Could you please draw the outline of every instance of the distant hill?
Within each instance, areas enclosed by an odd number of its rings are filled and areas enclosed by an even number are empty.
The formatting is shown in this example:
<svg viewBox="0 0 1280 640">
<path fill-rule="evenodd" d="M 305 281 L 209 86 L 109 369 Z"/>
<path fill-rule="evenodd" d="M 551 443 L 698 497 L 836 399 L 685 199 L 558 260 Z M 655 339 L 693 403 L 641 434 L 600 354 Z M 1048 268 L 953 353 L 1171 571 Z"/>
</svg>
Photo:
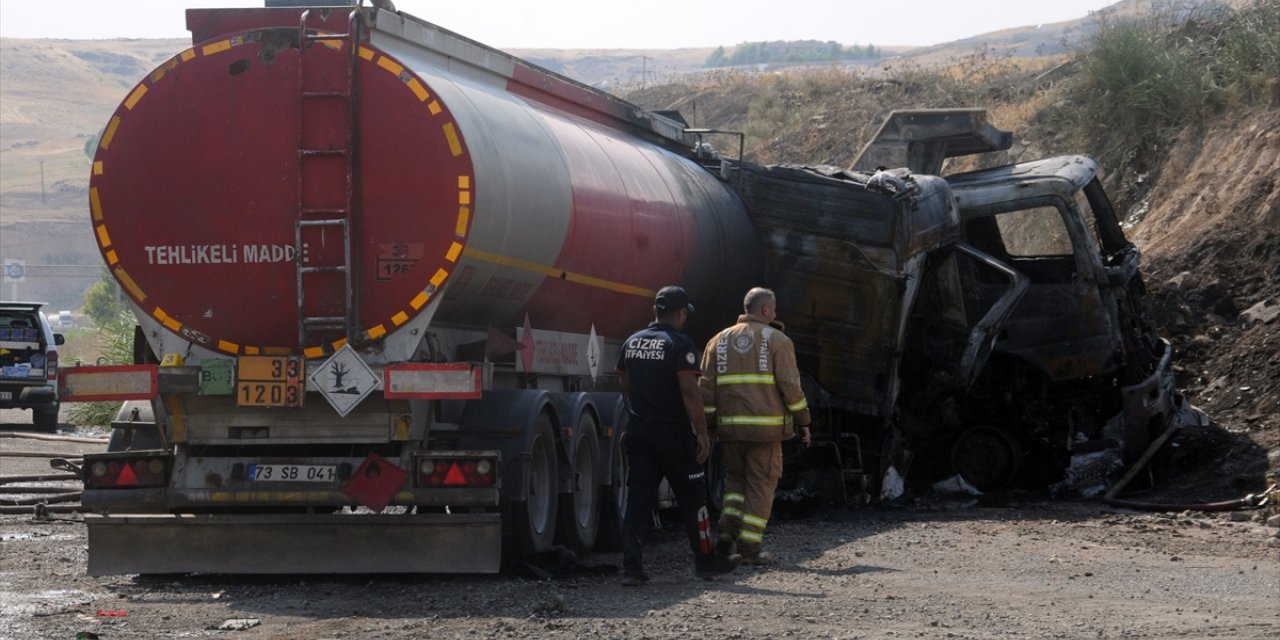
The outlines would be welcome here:
<svg viewBox="0 0 1280 640">
<path fill-rule="evenodd" d="M 28 265 L 26 280 L 16 287 L 5 285 L 3 295 L 50 302 L 57 309 L 78 309 L 84 288 L 99 279 L 101 261 L 87 222 L 87 192 L 91 162 L 85 151 L 129 89 L 159 63 L 190 44 L 183 40 L 28 40 L 0 38 L 0 260 L 23 259 Z"/>
</svg>

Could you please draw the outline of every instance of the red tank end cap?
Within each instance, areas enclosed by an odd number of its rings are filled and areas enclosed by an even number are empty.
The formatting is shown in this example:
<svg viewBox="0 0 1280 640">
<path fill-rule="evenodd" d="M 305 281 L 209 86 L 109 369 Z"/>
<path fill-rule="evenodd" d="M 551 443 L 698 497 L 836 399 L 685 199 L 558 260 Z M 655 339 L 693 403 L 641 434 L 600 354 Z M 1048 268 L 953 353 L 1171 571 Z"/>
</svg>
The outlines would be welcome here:
<svg viewBox="0 0 1280 640">
<path fill-rule="evenodd" d="M 355 333 L 361 341 L 376 340 L 396 330 L 424 308 L 453 271 L 466 242 L 476 184 L 465 141 L 448 108 L 424 81 L 391 57 L 365 43 L 352 58 L 349 41 L 335 38 L 297 47 L 297 27 L 248 31 L 198 44 L 164 63 L 128 94 L 106 126 L 95 158 L 90 193 L 93 225 L 104 260 L 133 300 L 170 330 L 206 347 L 232 354 L 299 352 L 315 358 L 342 345 L 346 332 L 313 319 L 306 341 L 299 337 L 302 318 L 347 318 L 347 300 L 357 300 Z M 355 122 L 348 124 L 349 109 L 358 103 Z M 346 267 L 349 261 L 352 289 L 348 294 Z"/>
</svg>

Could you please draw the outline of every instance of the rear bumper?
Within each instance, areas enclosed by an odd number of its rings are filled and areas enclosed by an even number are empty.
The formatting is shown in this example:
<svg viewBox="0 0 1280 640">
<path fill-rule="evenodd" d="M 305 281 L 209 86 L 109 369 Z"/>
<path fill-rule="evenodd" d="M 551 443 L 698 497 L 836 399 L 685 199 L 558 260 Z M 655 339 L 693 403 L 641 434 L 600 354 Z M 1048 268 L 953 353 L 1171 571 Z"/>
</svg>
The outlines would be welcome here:
<svg viewBox="0 0 1280 640">
<path fill-rule="evenodd" d="M 294 574 L 355 573 L 493 573 L 499 571 L 501 556 L 501 519 L 497 513 L 478 514 L 348 515 L 169 515 L 85 516 L 89 546 L 88 575 L 181 573 Z"/>
<path fill-rule="evenodd" d="M 117 511 L 129 513 L 166 513 L 172 510 L 224 508 L 333 507 L 352 506 L 356 504 L 355 499 L 339 490 L 286 490 L 208 490 L 163 488 L 97 489 L 85 488 L 81 502 L 87 508 L 103 511 Z M 480 507 L 495 507 L 499 501 L 498 488 L 442 489 L 405 488 L 397 492 L 389 504 L 396 506 L 447 507 L 459 508 Z"/>
<path fill-rule="evenodd" d="M 333 508 L 355 505 L 360 501 L 346 490 L 354 484 L 353 476 L 364 458 L 315 456 L 294 458 L 253 456 L 233 457 L 198 457 L 178 455 L 172 457 L 172 471 L 165 486 L 112 488 L 86 486 L 81 501 L 84 506 L 99 512 L 116 512 L 133 514 L 168 513 L 176 511 L 245 510 L 275 510 L 306 507 Z M 412 476 L 389 497 L 388 504 L 393 506 L 450 507 L 455 510 L 498 507 L 501 482 L 489 487 L 418 487 Z M 272 463 L 327 466 L 336 469 L 334 479 L 326 482 L 285 482 L 251 481 L 249 469 L 254 465 Z M 96 462 L 115 460 L 127 457 L 125 453 L 86 454 L 83 467 L 90 469 Z M 133 451 L 134 456 L 145 456 L 164 451 Z M 433 452 L 463 454 L 469 452 Z"/>
<path fill-rule="evenodd" d="M 57 408 L 59 404 L 56 388 L 42 383 L 27 385 L 10 383 L 0 384 L 0 392 L 9 394 L 8 399 L 0 399 L 0 408 Z"/>
</svg>

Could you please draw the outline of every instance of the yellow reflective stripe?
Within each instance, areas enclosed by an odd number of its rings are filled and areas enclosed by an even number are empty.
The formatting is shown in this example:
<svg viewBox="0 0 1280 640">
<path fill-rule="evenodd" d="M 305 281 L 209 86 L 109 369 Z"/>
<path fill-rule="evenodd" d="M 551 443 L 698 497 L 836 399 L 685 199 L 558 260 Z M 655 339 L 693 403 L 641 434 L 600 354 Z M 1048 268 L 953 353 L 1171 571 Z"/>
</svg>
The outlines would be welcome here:
<svg viewBox="0 0 1280 640">
<path fill-rule="evenodd" d="M 716 382 L 717 386 L 723 385 L 740 384 L 775 384 L 775 377 L 773 374 L 730 374 L 717 377 Z"/>
<path fill-rule="evenodd" d="M 785 426 L 785 416 L 722 416 L 718 418 L 719 425 L 736 425 L 759 426 Z"/>
<path fill-rule="evenodd" d="M 743 514 L 743 520 L 744 524 L 751 525 L 762 530 L 767 526 L 767 520 L 750 514 Z"/>
<path fill-rule="evenodd" d="M 745 495 L 740 493 L 732 492 L 726 492 L 723 499 L 726 504 L 732 502 L 736 503 L 740 503 L 745 501 Z"/>
<path fill-rule="evenodd" d="M 743 541 L 754 543 L 761 543 L 763 538 L 763 534 L 758 532 L 746 531 L 739 532 L 739 539 Z"/>
<path fill-rule="evenodd" d="M 801 400 L 793 404 L 787 406 L 788 411 L 794 413 L 808 408 L 807 401 L 804 397 Z"/>
<path fill-rule="evenodd" d="M 652 300 L 656 291 L 617 282 L 609 281 L 540 264 L 476 249 L 468 245 L 464 250 L 464 254 L 471 258 L 541 274 L 551 278 L 564 280 L 637 296 L 645 297 Z"/>
<path fill-rule="evenodd" d="M 461 156 L 463 152 L 459 138 L 452 122 L 443 125 L 443 130 L 450 148 L 451 154 L 455 157 Z"/>
<path fill-rule="evenodd" d="M 740 510 L 735 508 L 726 506 L 722 508 L 721 512 L 722 516 L 726 516 L 740 520 L 743 516 Z"/>
<path fill-rule="evenodd" d="M 716 413 L 716 409 L 714 406 L 710 406 L 704 405 L 704 413 L 707 414 L 712 414 Z"/>
</svg>

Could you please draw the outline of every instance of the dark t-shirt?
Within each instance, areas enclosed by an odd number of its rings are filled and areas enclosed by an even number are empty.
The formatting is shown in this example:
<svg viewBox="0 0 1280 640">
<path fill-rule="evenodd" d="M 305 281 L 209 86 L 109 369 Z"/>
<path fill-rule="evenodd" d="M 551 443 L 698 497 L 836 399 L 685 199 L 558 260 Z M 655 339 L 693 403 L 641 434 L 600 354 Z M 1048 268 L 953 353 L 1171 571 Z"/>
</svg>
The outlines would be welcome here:
<svg viewBox="0 0 1280 640">
<path fill-rule="evenodd" d="M 670 326 L 655 322 L 627 339 L 620 348 L 616 371 L 626 374 L 628 381 L 629 409 L 632 423 L 650 425 L 673 424 L 687 427 L 690 423 L 690 417 L 685 409 L 677 375 L 700 375 L 700 352 L 689 337 Z"/>
</svg>

